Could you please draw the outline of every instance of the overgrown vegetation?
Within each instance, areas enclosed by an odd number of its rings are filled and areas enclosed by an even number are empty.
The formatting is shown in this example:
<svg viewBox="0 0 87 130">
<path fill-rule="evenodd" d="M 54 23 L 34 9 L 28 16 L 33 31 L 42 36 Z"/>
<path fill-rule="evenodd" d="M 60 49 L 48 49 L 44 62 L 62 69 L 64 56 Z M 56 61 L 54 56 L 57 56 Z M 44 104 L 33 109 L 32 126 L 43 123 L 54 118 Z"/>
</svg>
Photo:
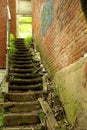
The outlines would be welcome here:
<svg viewBox="0 0 87 130">
<path fill-rule="evenodd" d="M 13 34 L 10 34 L 10 50 L 9 57 L 11 60 L 13 55 L 16 51 L 15 44 L 15 38 Z"/>
<path fill-rule="evenodd" d="M 25 38 L 25 37 L 33 35 L 32 34 L 32 17 L 19 17 L 18 20 L 19 25 L 18 26 L 18 33 L 19 37 Z"/>
<path fill-rule="evenodd" d="M 32 42 L 32 36 L 27 36 L 24 40 L 25 46 L 28 48 Z"/>
<path fill-rule="evenodd" d="M 0 130 L 1 130 L 1 129 L 3 125 L 3 108 L 0 108 Z"/>
<path fill-rule="evenodd" d="M 15 38 L 13 34 L 10 34 L 10 44 L 9 57 L 10 67 L 13 67 L 13 62 L 12 58 L 14 54 L 17 50 L 15 47 Z"/>
<path fill-rule="evenodd" d="M 22 23 L 26 22 L 27 23 L 32 22 L 32 17 L 19 17 L 19 22 Z"/>
</svg>

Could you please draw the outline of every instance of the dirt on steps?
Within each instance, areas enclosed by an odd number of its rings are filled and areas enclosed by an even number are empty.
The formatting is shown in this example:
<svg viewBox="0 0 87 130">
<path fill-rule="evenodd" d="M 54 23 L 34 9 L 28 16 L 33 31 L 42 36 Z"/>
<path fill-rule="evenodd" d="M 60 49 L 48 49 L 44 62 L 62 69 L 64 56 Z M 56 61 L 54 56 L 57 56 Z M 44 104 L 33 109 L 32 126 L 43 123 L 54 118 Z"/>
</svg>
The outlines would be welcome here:
<svg viewBox="0 0 87 130">
<path fill-rule="evenodd" d="M 5 111 L 9 112 L 10 111 L 12 113 L 16 113 L 14 112 L 18 113 L 27 112 L 31 112 L 35 110 L 39 110 L 41 108 L 39 102 L 37 101 L 31 101 L 33 102 L 29 101 L 31 102 L 9 102 L 5 103 L 4 107 Z"/>
<path fill-rule="evenodd" d="M 35 71 L 35 67 L 38 67 L 39 63 L 34 61 L 32 57 L 32 55 L 29 49 L 26 48 L 23 42 L 23 39 L 17 39 L 15 43 L 15 48 L 16 46 L 17 50 L 13 56 L 12 60 L 10 63 L 13 65 L 10 65 L 10 71 L 9 76 L 10 74 L 9 81 L 9 90 L 7 94 L 5 94 L 4 99 L 5 105 L 4 103 L 4 108 L 5 112 L 3 122 L 3 130 L 38 130 L 42 128 L 39 117 L 40 105 L 37 99 L 42 96 L 42 80 L 41 75 L 37 74 L 39 75 L 32 73 Z"/>
<path fill-rule="evenodd" d="M 38 112 L 34 111 L 36 112 L 28 113 L 29 112 L 25 113 L 15 113 L 5 114 L 4 117 L 4 121 L 3 119 L 4 125 L 5 127 L 16 126 L 23 126 L 35 124 L 41 123 L 40 122 L 38 115 Z"/>
<path fill-rule="evenodd" d="M 15 92 L 10 92 L 6 94 L 5 95 L 5 100 L 4 98 L 5 102 L 11 101 L 14 102 L 25 102 L 32 101 L 38 99 L 38 97 L 42 96 L 42 92 L 40 91 L 31 91 L 25 92 L 19 93 L 21 92 L 17 92 L 13 91 Z"/>
</svg>

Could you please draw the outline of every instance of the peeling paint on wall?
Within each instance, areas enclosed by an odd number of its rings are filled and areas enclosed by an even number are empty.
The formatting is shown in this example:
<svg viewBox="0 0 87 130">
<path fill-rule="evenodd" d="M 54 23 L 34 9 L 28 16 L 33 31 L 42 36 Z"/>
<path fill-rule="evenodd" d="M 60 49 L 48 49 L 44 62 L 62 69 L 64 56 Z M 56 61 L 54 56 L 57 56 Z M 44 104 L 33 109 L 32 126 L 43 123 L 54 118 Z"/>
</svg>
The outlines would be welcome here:
<svg viewBox="0 0 87 130">
<path fill-rule="evenodd" d="M 42 15 L 42 26 L 41 24 L 42 28 L 42 35 L 44 36 L 48 29 L 52 21 L 53 11 L 53 7 L 52 0 L 47 0 L 46 3 L 43 8 Z"/>
</svg>

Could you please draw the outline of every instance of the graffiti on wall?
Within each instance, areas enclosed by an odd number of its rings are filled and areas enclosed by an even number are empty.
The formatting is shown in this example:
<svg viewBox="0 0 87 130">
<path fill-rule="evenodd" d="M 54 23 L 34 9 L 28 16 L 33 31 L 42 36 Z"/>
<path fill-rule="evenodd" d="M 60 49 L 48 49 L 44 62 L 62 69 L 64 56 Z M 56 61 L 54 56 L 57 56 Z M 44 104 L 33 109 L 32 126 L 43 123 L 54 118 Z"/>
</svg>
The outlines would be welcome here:
<svg viewBox="0 0 87 130">
<path fill-rule="evenodd" d="M 42 35 L 44 36 L 48 29 L 52 21 L 53 11 L 53 7 L 52 0 L 46 0 L 46 3 L 43 8 L 42 15 L 42 22 L 41 27 L 42 25 Z"/>
</svg>

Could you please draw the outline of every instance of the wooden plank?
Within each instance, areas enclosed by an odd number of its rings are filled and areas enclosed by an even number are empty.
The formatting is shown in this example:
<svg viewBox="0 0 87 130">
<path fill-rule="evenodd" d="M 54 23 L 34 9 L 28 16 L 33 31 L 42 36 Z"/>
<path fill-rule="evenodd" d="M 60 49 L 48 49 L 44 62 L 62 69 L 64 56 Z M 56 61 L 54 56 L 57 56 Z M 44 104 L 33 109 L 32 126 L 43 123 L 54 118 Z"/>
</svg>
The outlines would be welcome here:
<svg viewBox="0 0 87 130">
<path fill-rule="evenodd" d="M 44 113 L 46 114 L 48 127 L 51 129 L 49 130 L 58 130 L 59 128 L 58 124 L 56 120 L 50 107 L 48 103 L 41 98 L 38 99 L 40 103 Z"/>
</svg>

